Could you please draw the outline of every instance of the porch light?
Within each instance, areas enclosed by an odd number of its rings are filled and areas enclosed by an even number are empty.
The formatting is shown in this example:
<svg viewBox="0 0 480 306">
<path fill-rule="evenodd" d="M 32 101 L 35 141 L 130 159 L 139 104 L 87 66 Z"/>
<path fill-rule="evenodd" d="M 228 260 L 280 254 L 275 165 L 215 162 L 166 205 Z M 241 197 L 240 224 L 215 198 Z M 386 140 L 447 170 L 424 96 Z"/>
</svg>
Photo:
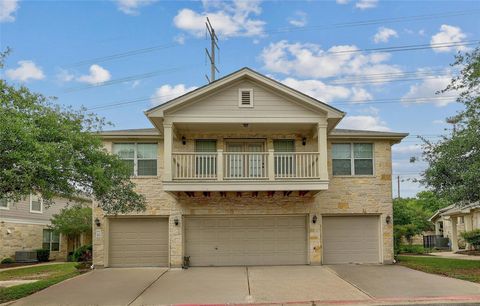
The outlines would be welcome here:
<svg viewBox="0 0 480 306">
<path fill-rule="evenodd" d="M 244 128 L 248 128 L 249 126 L 249 124 L 248 123 L 244 123 L 242 124 Z"/>
<path fill-rule="evenodd" d="M 94 221 L 96 226 L 99 227 L 100 227 L 101 224 L 99 219 L 97 217 Z"/>
<path fill-rule="evenodd" d="M 386 219 L 386 223 L 389 224 L 391 223 L 391 216 L 387 216 Z"/>
<path fill-rule="evenodd" d="M 312 218 L 312 222 L 314 225 L 317 221 L 317 217 L 315 214 Z"/>
<path fill-rule="evenodd" d="M 306 137 L 303 137 L 302 140 L 302 145 L 305 146 L 306 145 L 306 141 L 307 141 Z"/>
<path fill-rule="evenodd" d="M 174 221 L 175 226 L 178 226 L 179 224 L 179 219 L 177 218 L 175 218 Z"/>
<path fill-rule="evenodd" d="M 183 145 L 186 145 L 186 137 L 184 136 L 183 135 L 181 140 Z"/>
</svg>

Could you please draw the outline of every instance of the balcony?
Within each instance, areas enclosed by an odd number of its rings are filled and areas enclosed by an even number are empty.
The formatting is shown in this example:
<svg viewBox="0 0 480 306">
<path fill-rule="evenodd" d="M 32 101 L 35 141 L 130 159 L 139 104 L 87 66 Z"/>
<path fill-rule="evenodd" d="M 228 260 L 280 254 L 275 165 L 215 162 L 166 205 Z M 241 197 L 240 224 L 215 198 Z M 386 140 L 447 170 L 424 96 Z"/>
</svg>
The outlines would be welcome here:
<svg viewBox="0 0 480 306">
<path fill-rule="evenodd" d="M 320 156 L 319 152 L 276 152 L 272 150 L 265 152 L 226 152 L 219 150 L 215 153 L 179 152 L 172 152 L 171 172 L 172 180 L 164 182 L 165 191 L 182 191 L 186 192 L 205 191 L 299 191 L 307 192 L 311 191 L 315 193 L 328 188 L 328 178 L 325 177 L 326 169 L 321 169 Z"/>
</svg>

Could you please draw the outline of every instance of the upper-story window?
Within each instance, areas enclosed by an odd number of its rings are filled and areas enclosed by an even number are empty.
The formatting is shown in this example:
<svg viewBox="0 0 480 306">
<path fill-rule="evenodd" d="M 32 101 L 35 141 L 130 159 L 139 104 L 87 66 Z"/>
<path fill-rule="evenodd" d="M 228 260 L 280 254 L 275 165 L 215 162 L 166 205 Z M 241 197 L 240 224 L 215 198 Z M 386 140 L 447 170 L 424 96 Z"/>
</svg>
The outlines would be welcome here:
<svg viewBox="0 0 480 306">
<path fill-rule="evenodd" d="M 239 107 L 253 107 L 253 89 L 249 88 L 240 88 L 239 91 Z"/>
<path fill-rule="evenodd" d="M 33 213 L 42 213 L 43 211 L 43 200 L 40 196 L 32 194 L 30 196 L 30 212 Z"/>
<path fill-rule="evenodd" d="M 373 144 L 369 143 L 336 143 L 332 145 L 332 159 L 333 175 L 373 175 Z"/>
<path fill-rule="evenodd" d="M 0 209 L 9 209 L 9 205 L 7 199 L 1 198 L 0 199 Z"/>
<path fill-rule="evenodd" d="M 157 176 L 157 143 L 115 143 L 113 146 L 113 153 L 118 155 L 120 159 L 121 159 L 126 163 L 130 170 L 132 176 Z"/>
</svg>

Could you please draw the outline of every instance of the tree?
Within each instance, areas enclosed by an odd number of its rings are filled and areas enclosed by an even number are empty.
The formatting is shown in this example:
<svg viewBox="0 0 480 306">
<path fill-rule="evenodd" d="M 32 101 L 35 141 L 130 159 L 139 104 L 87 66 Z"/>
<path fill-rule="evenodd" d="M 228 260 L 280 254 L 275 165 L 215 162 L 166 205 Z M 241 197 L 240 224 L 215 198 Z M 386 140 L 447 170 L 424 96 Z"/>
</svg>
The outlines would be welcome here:
<svg viewBox="0 0 480 306">
<path fill-rule="evenodd" d="M 110 214 L 145 210 L 145 198 L 135 192 L 135 184 L 130 181 L 129 169 L 118 157 L 106 152 L 97 133 L 106 123 L 104 119 L 88 112 L 84 109 L 77 110 L 55 104 L 55 98 L 48 98 L 40 94 L 31 92 L 26 86 L 14 87 L 2 79 L 0 85 L 0 196 L 8 200 L 19 201 L 33 192 L 41 195 L 47 205 L 53 203 L 52 199 L 56 196 L 74 200 L 80 190 L 95 199 L 103 210 Z M 2 53 L 0 57 L 0 68 L 3 68 L 3 59 L 7 53 Z"/>
<path fill-rule="evenodd" d="M 460 68 L 460 72 L 441 93 L 453 91 L 459 93 L 457 101 L 465 107 L 448 121 L 454 124 L 453 132 L 449 135 L 444 137 L 438 142 L 430 142 L 424 139 L 424 156 L 429 165 L 423 176 L 422 182 L 432 189 L 438 196 L 458 205 L 463 205 L 480 200 L 480 46 L 471 52 L 464 54 L 458 54 L 455 61 L 452 65 Z"/>
<path fill-rule="evenodd" d="M 59 214 L 53 215 L 51 222 L 51 229 L 56 232 L 69 236 L 74 236 L 79 235 L 85 233 L 91 232 L 92 228 L 92 208 L 80 205 L 74 205 L 70 207 L 66 207 L 61 210 Z"/>
</svg>

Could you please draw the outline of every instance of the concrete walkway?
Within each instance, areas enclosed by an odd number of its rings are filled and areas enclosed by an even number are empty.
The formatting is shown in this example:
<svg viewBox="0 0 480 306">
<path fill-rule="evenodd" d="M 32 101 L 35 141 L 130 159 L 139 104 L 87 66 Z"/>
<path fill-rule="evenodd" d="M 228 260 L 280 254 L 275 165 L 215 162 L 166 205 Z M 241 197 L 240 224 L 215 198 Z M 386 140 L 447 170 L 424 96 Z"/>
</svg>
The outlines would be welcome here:
<svg viewBox="0 0 480 306">
<path fill-rule="evenodd" d="M 428 254 L 431 255 L 442 258 L 460 259 L 467 260 L 480 261 L 480 256 L 476 256 L 461 254 L 457 254 L 453 252 L 434 252 Z"/>
<path fill-rule="evenodd" d="M 97 270 L 68 280 L 8 305 L 154 305 L 177 304 L 234 304 L 257 303 L 267 304 L 288 303 L 302 305 L 320 304 L 325 305 L 377 305 L 423 303 L 436 303 L 444 301 L 469 302 L 480 302 L 480 285 L 464 281 L 424 273 L 399 266 L 365 265 L 340 265 L 336 266 L 295 266 L 192 268 L 185 270 L 171 270 L 159 268 L 124 268 Z"/>
</svg>

